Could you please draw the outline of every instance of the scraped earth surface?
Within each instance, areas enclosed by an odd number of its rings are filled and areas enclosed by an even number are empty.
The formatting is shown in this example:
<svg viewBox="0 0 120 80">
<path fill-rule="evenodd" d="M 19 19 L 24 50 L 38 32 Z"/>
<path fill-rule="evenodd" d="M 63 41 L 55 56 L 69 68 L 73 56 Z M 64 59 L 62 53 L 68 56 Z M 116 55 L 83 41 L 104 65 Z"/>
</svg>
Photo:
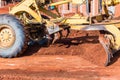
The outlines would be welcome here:
<svg viewBox="0 0 120 80">
<path fill-rule="evenodd" d="M 104 63 L 106 59 L 106 54 L 101 44 L 100 44 L 98 38 L 99 40 L 98 34 L 99 36 L 99 31 L 88 32 L 78 31 L 71 31 L 71 34 L 67 37 L 69 38 L 64 38 L 60 40 L 58 40 L 52 45 L 48 47 L 44 47 L 37 44 L 30 46 L 29 47 L 25 53 L 19 57 L 10 59 L 9 58 L 5 59 L 6 58 L 0 58 L 0 80 L 120 80 L 120 52 L 117 52 L 114 56 L 110 65 L 106 67 L 104 67 Z M 9 8 L 8 7 L 10 6 L 6 6 L 6 8 L 4 8 L 0 9 L 0 13 L 2 14 L 4 13 L 8 13 Z"/>
<path fill-rule="evenodd" d="M 25 53 L 19 57 L 10 59 L 0 58 L 0 80 L 120 80 L 120 56 L 119 52 L 115 54 L 111 64 L 107 67 L 104 67 L 104 64 L 103 64 L 106 58 L 106 54 L 101 44 L 100 44 L 98 38 L 99 40 L 98 34 L 99 36 L 99 31 L 87 32 L 75 31 L 71 31 L 71 34 L 67 37 L 69 38 L 64 38 L 60 40 L 58 40 L 52 45 L 48 47 L 41 47 L 40 45 L 36 44 L 35 44 L 29 47 Z"/>
</svg>

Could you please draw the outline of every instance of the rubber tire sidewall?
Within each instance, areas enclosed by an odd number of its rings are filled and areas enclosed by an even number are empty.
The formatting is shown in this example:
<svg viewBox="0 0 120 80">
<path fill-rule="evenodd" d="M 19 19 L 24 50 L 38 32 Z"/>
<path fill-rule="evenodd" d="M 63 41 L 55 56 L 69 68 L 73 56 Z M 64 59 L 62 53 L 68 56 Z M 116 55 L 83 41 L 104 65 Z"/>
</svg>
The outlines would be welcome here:
<svg viewBox="0 0 120 80">
<path fill-rule="evenodd" d="M 25 40 L 25 36 L 24 29 L 20 21 L 13 16 L 11 15 L 6 14 L 2 14 L 1 16 L 0 14 L 0 25 L 7 25 L 11 27 L 14 31 L 15 35 L 15 41 L 13 45 L 11 47 L 3 49 L 2 47 L 0 50 L 0 56 L 3 57 L 7 57 L 12 58 L 10 57 L 15 57 L 21 52 L 24 45 Z"/>
</svg>

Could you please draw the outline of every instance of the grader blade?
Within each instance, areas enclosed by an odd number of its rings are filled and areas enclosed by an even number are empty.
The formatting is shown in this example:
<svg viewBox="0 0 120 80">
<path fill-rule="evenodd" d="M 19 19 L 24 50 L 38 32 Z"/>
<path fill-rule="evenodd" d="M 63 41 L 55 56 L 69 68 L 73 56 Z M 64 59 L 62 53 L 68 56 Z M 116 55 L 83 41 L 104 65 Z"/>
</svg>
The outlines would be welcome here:
<svg viewBox="0 0 120 80">
<path fill-rule="evenodd" d="M 105 51 L 106 55 L 106 61 L 104 62 L 104 66 L 108 66 L 111 61 L 112 56 L 113 58 L 112 52 L 110 48 L 110 45 L 108 41 L 107 43 L 105 42 L 101 39 L 99 41 L 100 43 L 103 47 Z"/>
</svg>

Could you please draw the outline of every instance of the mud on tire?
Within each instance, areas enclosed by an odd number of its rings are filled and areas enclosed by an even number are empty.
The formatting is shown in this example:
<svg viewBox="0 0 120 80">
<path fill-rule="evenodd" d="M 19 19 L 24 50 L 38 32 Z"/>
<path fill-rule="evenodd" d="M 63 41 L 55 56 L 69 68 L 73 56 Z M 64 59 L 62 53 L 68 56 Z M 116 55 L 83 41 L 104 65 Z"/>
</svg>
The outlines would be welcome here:
<svg viewBox="0 0 120 80">
<path fill-rule="evenodd" d="M 0 14 L 0 56 L 3 57 L 10 57 L 8 58 L 19 56 L 17 55 L 23 53 L 23 51 L 25 51 L 27 45 L 26 40 L 26 35 L 25 30 L 23 26 L 20 21 L 13 16 L 11 15 L 6 14 L 2 14 L 1 16 Z"/>
</svg>

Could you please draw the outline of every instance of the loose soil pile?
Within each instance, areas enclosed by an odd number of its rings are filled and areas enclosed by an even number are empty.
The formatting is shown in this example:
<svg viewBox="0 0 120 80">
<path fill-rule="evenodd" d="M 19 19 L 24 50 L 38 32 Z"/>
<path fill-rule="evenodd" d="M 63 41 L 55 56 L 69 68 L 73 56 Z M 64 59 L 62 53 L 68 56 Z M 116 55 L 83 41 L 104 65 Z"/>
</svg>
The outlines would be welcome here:
<svg viewBox="0 0 120 80">
<path fill-rule="evenodd" d="M 78 56 L 83 58 L 87 60 L 92 62 L 93 63 L 97 65 L 102 65 L 103 67 L 107 57 L 104 49 L 101 44 L 100 45 L 98 38 L 99 40 L 99 31 L 88 31 L 90 32 L 81 31 L 71 30 L 71 31 L 70 35 L 66 38 L 60 39 L 62 40 L 57 40 L 54 44 L 49 46 L 50 47 L 41 47 L 38 45 L 39 46 L 34 46 L 34 50 L 33 48 L 32 51 L 30 51 L 31 49 L 31 47 L 28 48 L 28 51 L 31 52 L 32 53 L 28 53 L 31 54 L 36 53 L 33 55 L 78 55 Z M 40 49 L 40 50 L 37 49 L 41 48 Z M 38 51 L 37 52 L 37 53 L 34 52 Z"/>
</svg>

